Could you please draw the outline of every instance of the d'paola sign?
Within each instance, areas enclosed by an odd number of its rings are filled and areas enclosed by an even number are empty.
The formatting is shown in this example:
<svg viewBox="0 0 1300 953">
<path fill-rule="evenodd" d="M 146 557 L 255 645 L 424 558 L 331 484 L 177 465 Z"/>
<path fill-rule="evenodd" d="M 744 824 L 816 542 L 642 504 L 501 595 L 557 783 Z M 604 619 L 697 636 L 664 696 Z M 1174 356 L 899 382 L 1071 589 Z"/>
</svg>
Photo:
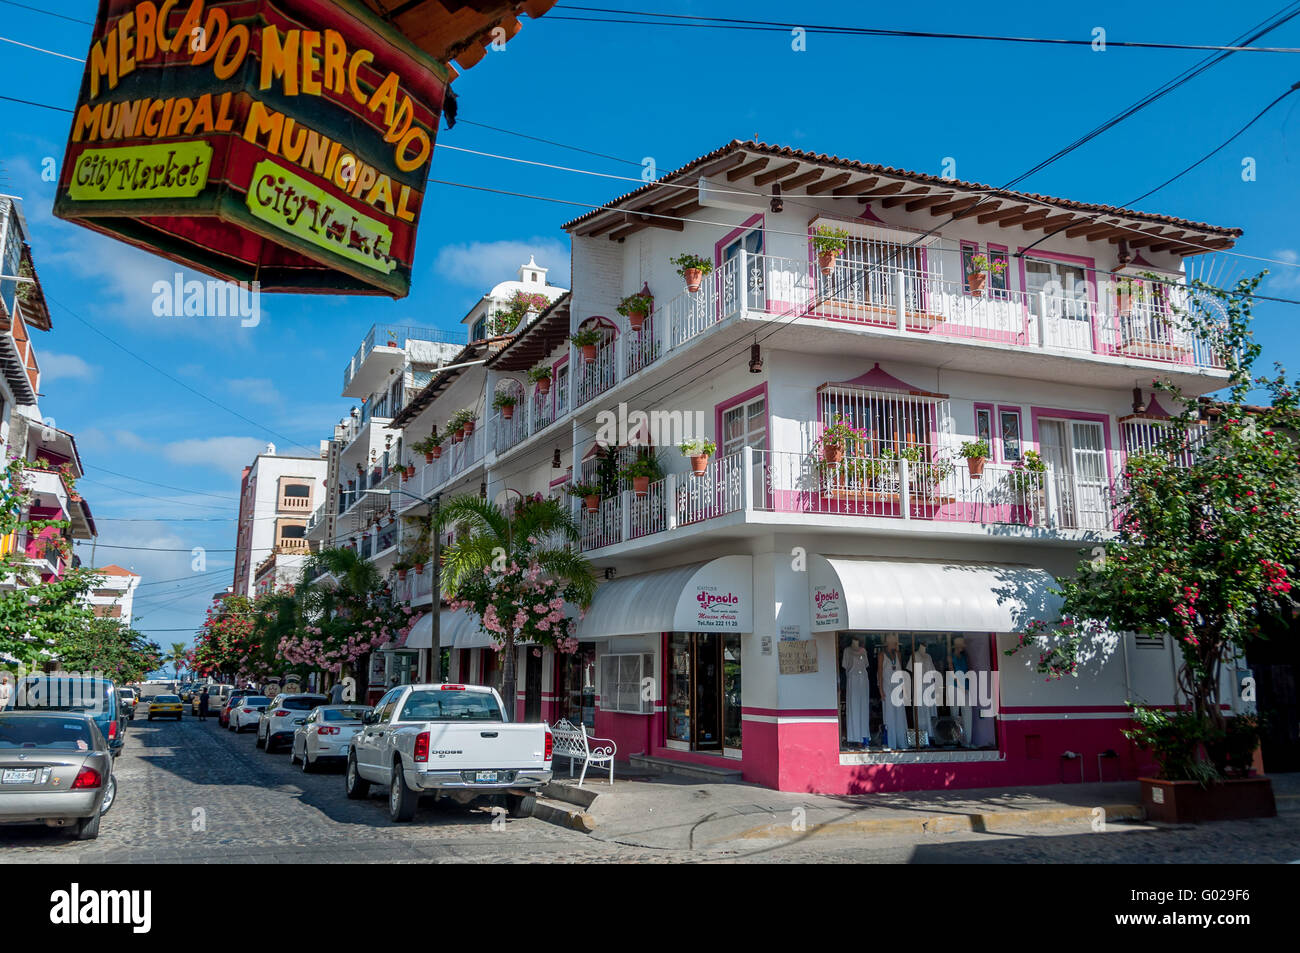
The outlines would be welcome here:
<svg viewBox="0 0 1300 953">
<path fill-rule="evenodd" d="M 259 282 L 266 291 L 407 294 L 430 159 L 450 80 L 448 69 L 353 0 L 101 0 L 54 207 L 56 214 L 219 278 Z"/>
</svg>

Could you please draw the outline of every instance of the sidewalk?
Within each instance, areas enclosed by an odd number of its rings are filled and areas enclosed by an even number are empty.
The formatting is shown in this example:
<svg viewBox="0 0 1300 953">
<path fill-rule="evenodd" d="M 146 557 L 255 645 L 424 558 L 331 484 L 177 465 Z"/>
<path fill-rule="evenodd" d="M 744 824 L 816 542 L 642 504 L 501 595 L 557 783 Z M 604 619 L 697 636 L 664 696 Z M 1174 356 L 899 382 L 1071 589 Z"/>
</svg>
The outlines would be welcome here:
<svg viewBox="0 0 1300 953">
<path fill-rule="evenodd" d="M 1011 830 L 1050 824 L 1077 824 L 1088 827 L 1103 816 L 1110 821 L 1142 818 L 1138 783 L 1131 782 L 1056 785 L 1010 789 L 981 789 L 842 796 L 787 793 L 743 783 L 710 783 L 681 777 L 667 776 L 608 782 L 588 779 L 582 790 L 597 796 L 586 812 L 595 823 L 592 838 L 634 846 L 671 849 L 711 848 L 727 842 L 817 836 Z M 1272 775 L 1279 812 L 1300 811 L 1300 774 Z M 558 779 L 561 785 L 573 784 L 567 779 Z"/>
</svg>

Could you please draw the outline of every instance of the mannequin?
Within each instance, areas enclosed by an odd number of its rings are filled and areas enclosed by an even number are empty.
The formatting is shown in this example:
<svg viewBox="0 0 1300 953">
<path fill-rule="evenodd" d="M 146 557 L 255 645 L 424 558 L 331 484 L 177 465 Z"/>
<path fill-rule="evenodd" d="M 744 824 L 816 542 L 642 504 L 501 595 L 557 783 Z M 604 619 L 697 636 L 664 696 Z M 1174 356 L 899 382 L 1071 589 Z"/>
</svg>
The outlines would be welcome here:
<svg viewBox="0 0 1300 953">
<path fill-rule="evenodd" d="M 845 673 L 846 740 L 855 744 L 860 741 L 863 746 L 870 746 L 869 713 L 869 681 L 868 654 L 860 639 L 854 636 L 842 656 L 842 667 Z"/>
<path fill-rule="evenodd" d="M 908 665 L 909 677 L 918 696 L 913 699 L 915 724 L 918 734 L 918 744 L 922 743 L 920 739 L 923 732 L 927 739 L 933 732 L 933 722 L 937 715 L 937 707 L 933 697 L 937 691 L 937 684 L 932 677 L 927 678 L 927 673 L 933 673 L 937 670 L 925 644 L 920 642 L 913 653 Z"/>
<path fill-rule="evenodd" d="M 898 636 L 892 634 L 885 637 L 885 646 L 879 657 L 878 670 L 878 688 L 881 693 L 882 717 L 884 731 L 883 746 L 895 749 L 906 748 L 906 718 L 905 709 L 910 696 L 910 687 L 903 679 L 896 704 L 894 675 L 902 670 Z"/>
<path fill-rule="evenodd" d="M 970 669 L 970 661 L 966 651 L 966 639 L 958 635 L 952 642 L 949 663 L 949 670 L 954 673 L 959 691 L 965 688 L 968 683 L 966 676 Z M 974 721 L 974 699 L 968 689 L 965 700 L 966 704 L 954 705 L 953 713 L 957 715 L 962 726 L 962 747 L 971 747 Z"/>
</svg>

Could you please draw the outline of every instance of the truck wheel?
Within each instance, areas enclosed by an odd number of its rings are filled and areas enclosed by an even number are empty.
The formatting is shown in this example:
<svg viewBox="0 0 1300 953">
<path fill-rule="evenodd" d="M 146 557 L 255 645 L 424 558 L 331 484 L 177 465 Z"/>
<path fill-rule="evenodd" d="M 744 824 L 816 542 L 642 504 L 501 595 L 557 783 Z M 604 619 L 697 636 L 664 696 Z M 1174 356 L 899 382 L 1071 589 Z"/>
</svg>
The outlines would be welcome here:
<svg viewBox="0 0 1300 953">
<path fill-rule="evenodd" d="M 531 795 L 508 794 L 505 795 L 508 814 L 513 818 L 532 817 L 537 799 Z"/>
<path fill-rule="evenodd" d="M 355 755 L 349 754 L 345 776 L 345 789 L 348 799 L 363 799 L 368 796 L 370 782 L 360 776 L 357 766 Z"/>
<path fill-rule="evenodd" d="M 394 763 L 390 780 L 389 799 L 389 809 L 390 819 L 394 822 L 409 822 L 414 818 L 418 801 L 418 793 L 407 786 L 404 777 L 400 761 Z"/>
</svg>

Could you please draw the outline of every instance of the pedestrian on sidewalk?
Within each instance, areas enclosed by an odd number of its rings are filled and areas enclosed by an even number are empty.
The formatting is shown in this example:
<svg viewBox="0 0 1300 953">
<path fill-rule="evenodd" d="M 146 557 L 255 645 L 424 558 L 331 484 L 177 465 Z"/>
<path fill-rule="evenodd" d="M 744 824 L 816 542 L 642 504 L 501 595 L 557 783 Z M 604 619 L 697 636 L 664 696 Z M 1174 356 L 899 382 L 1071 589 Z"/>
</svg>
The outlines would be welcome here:
<svg viewBox="0 0 1300 953">
<path fill-rule="evenodd" d="M 340 680 L 334 684 L 330 692 L 330 703 L 334 705 L 343 703 L 344 699 L 344 683 Z"/>
<path fill-rule="evenodd" d="M 209 691 L 205 686 L 200 693 L 199 700 L 199 721 L 205 721 L 209 713 Z"/>
</svg>

